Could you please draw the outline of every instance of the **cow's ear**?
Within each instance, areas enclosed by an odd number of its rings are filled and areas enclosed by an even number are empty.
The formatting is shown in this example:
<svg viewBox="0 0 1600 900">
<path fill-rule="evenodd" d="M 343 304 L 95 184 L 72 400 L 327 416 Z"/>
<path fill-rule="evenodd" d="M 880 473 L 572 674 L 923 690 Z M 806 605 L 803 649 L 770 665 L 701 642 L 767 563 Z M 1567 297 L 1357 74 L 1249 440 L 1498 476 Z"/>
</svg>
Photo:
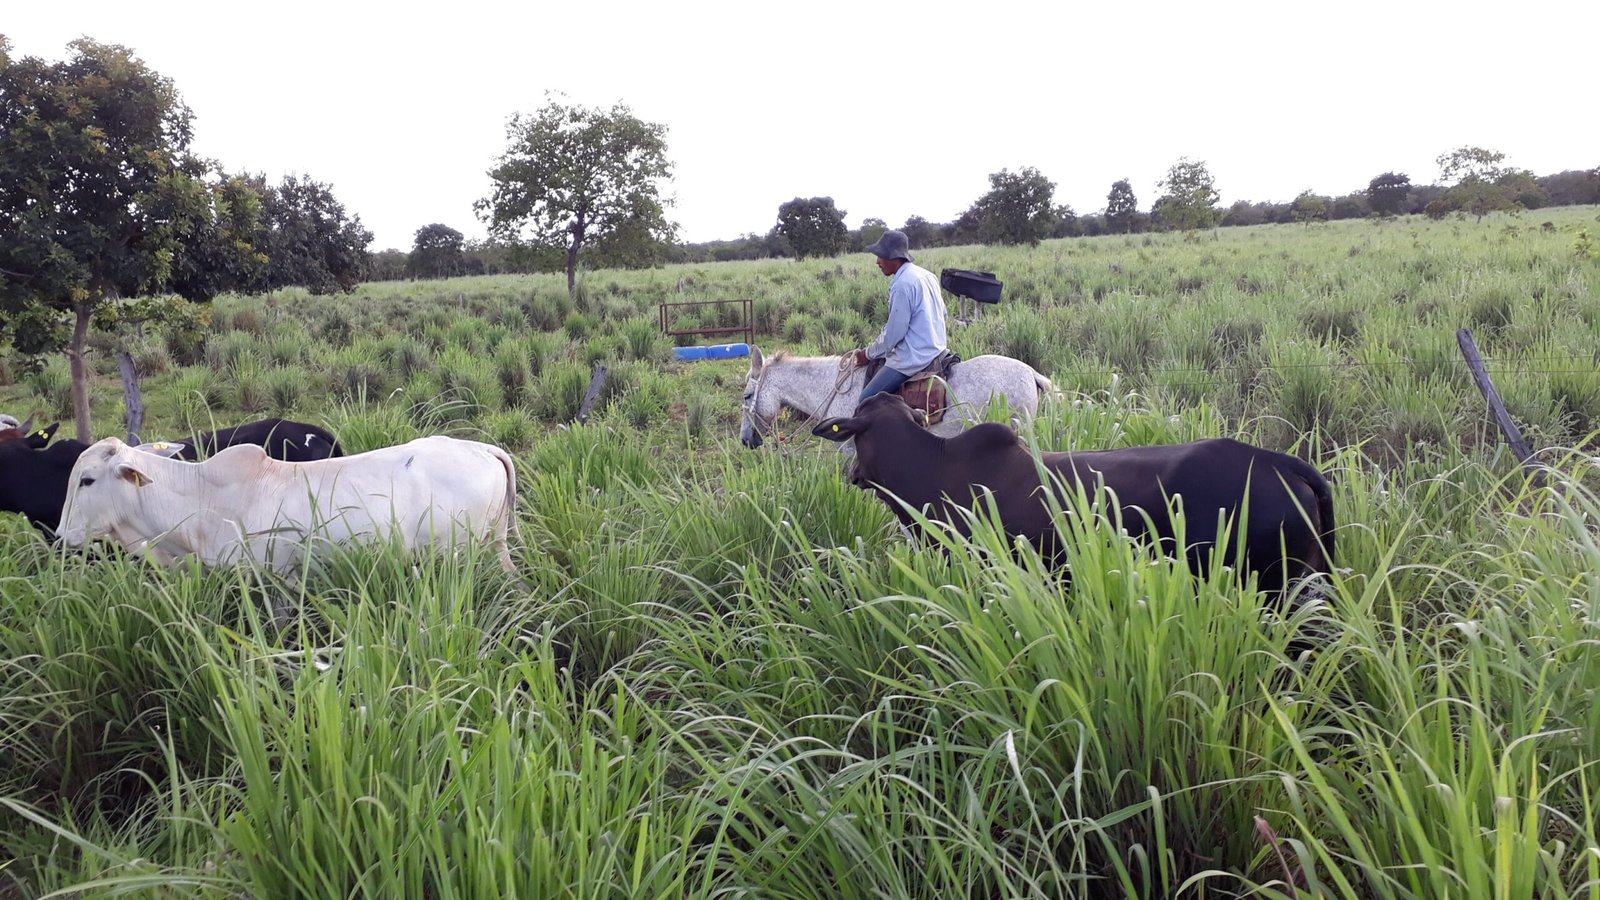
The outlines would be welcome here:
<svg viewBox="0 0 1600 900">
<path fill-rule="evenodd" d="M 187 446 L 180 442 L 172 442 L 159 441 L 144 443 L 133 449 L 163 457 L 170 458 L 176 456 Z"/>
<path fill-rule="evenodd" d="M 814 435 L 836 442 L 842 442 L 860 433 L 864 428 L 864 424 L 860 418 L 832 417 L 818 424 L 813 430 Z"/>
<path fill-rule="evenodd" d="M 116 473 L 119 478 L 141 488 L 154 482 L 143 470 L 133 464 L 124 462 L 117 465 Z"/>
</svg>

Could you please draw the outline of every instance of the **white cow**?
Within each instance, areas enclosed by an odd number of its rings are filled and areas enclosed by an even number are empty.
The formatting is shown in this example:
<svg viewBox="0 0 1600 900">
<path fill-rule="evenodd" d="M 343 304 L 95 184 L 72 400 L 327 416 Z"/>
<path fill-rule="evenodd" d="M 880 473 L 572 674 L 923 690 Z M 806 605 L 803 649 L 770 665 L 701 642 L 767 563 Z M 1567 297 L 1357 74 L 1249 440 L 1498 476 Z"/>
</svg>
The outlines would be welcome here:
<svg viewBox="0 0 1600 900">
<path fill-rule="evenodd" d="M 169 458 L 182 444 L 147 444 L 132 448 L 114 437 L 101 440 L 84 451 L 71 472 L 59 533 L 66 545 L 76 548 L 101 537 L 110 537 L 132 552 L 144 552 L 165 565 L 193 555 L 208 565 L 225 565 L 251 558 L 280 573 L 294 570 L 313 542 L 351 543 L 386 539 L 397 533 L 407 549 L 493 536 L 503 569 L 513 572 L 506 536 L 515 519 L 515 473 L 512 458 L 498 446 L 435 435 L 357 455 L 306 462 L 275 461 L 258 445 L 231 446 L 199 464 Z"/>
</svg>

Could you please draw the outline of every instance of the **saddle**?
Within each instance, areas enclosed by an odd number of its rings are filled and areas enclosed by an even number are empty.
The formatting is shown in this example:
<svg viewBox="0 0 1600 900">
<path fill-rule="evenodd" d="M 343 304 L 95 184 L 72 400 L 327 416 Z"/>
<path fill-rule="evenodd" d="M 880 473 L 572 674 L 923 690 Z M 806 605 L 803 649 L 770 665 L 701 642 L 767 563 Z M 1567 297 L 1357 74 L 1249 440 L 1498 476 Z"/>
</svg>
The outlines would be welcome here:
<svg viewBox="0 0 1600 900">
<path fill-rule="evenodd" d="M 948 384 L 951 370 L 962 359 L 954 352 L 946 348 L 919 372 L 912 377 L 896 392 L 911 409 L 922 411 L 927 416 L 926 427 L 940 424 L 949 405 Z M 866 367 L 865 380 L 869 382 L 885 363 L 885 359 L 871 359 Z"/>
</svg>

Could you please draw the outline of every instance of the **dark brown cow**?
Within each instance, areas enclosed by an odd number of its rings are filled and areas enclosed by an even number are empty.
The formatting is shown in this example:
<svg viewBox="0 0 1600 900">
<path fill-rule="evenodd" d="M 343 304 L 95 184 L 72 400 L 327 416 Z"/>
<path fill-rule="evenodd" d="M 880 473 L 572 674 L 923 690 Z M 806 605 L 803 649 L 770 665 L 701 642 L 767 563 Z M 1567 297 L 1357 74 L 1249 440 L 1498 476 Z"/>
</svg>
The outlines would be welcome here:
<svg viewBox="0 0 1600 900">
<path fill-rule="evenodd" d="M 1247 524 L 1243 538 L 1246 568 L 1259 571 L 1262 590 L 1279 593 L 1295 577 L 1328 572 L 1332 564 L 1335 526 L 1330 487 L 1317 469 L 1297 458 L 1223 437 L 1181 444 L 1109 450 L 1041 453 L 1042 465 L 1053 474 L 1052 489 L 1082 485 L 1092 499 L 1098 477 L 1115 494 L 1122 510 L 1122 525 L 1131 537 L 1146 537 L 1150 529 L 1140 510 L 1148 513 L 1164 552 L 1174 553 L 1175 538 L 1166 500 L 1169 495 L 1181 495 L 1185 518 L 1186 557 L 1192 571 L 1203 576 L 1217 535 L 1219 511 L 1227 510 L 1232 521 L 1248 491 Z M 856 486 L 876 491 L 909 529 L 915 522 L 906 505 L 968 534 L 967 520 L 956 509 L 974 509 L 974 500 L 988 488 L 1006 534 L 1026 538 L 1055 563 L 1065 561 L 1033 457 L 1010 428 L 986 422 L 948 439 L 927 433 L 901 398 L 885 394 L 868 399 L 851 418 L 831 418 L 814 427 L 814 434 L 840 442 L 854 437 L 855 457 L 850 479 Z M 1235 538 L 1228 543 L 1230 558 L 1240 536 L 1235 522 Z"/>
</svg>

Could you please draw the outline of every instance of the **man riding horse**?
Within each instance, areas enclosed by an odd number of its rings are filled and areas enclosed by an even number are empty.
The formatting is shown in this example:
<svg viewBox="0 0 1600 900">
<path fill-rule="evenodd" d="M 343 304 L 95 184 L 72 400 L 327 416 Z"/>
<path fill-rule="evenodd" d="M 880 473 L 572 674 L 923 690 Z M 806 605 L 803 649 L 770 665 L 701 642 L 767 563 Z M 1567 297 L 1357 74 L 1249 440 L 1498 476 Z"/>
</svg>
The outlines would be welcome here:
<svg viewBox="0 0 1600 900">
<path fill-rule="evenodd" d="M 946 311 L 938 278 L 931 272 L 913 263 L 906 234 L 890 229 L 865 250 L 876 255 L 879 270 L 890 279 L 890 308 L 887 322 L 876 341 L 866 348 L 853 351 L 857 366 L 872 367 L 875 362 L 882 366 L 874 375 L 872 371 L 858 400 L 863 401 L 877 393 L 894 393 L 913 377 L 939 364 L 944 369 L 956 360 L 947 350 Z"/>
</svg>

